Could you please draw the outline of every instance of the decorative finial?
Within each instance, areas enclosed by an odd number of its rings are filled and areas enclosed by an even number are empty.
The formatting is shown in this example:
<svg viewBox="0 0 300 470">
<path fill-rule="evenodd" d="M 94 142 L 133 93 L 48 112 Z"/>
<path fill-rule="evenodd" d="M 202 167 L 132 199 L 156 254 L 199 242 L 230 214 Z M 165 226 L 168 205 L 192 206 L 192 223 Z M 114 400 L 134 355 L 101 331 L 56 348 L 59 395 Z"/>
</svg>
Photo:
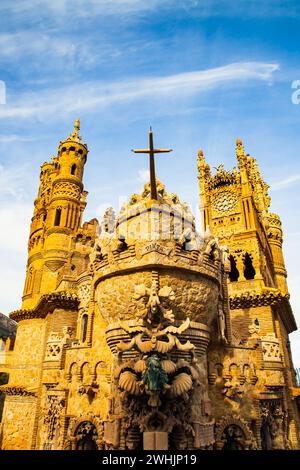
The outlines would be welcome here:
<svg viewBox="0 0 300 470">
<path fill-rule="evenodd" d="M 75 121 L 74 126 L 75 132 L 76 132 L 78 133 L 80 129 L 80 121 L 78 117 Z"/>
<path fill-rule="evenodd" d="M 203 157 L 203 151 L 204 150 L 200 149 L 198 151 L 198 157 Z"/>
<path fill-rule="evenodd" d="M 243 144 L 242 140 L 240 139 L 242 138 L 237 138 L 236 143 L 237 146 L 242 146 Z"/>
<path fill-rule="evenodd" d="M 81 138 L 79 134 L 80 126 L 80 120 L 77 118 L 74 123 L 74 128 L 73 133 L 72 131 L 68 139 L 68 140 L 72 140 L 77 142 L 81 142 Z"/>
</svg>

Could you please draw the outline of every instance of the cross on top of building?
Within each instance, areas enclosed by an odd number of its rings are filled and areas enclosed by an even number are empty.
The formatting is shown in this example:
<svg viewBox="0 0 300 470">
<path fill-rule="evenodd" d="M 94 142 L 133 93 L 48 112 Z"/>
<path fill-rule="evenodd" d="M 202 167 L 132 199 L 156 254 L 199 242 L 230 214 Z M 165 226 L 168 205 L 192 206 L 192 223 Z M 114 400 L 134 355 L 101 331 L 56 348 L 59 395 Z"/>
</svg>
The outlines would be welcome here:
<svg viewBox="0 0 300 470">
<path fill-rule="evenodd" d="M 172 149 L 158 149 L 154 148 L 153 141 L 153 134 L 152 129 L 150 126 L 149 137 L 149 148 L 147 149 L 132 149 L 132 152 L 137 153 L 149 154 L 150 172 L 150 177 L 151 195 L 151 199 L 156 200 L 158 199 L 157 196 L 156 175 L 155 177 L 155 162 L 154 155 L 157 153 L 168 153 L 172 151 Z"/>
</svg>

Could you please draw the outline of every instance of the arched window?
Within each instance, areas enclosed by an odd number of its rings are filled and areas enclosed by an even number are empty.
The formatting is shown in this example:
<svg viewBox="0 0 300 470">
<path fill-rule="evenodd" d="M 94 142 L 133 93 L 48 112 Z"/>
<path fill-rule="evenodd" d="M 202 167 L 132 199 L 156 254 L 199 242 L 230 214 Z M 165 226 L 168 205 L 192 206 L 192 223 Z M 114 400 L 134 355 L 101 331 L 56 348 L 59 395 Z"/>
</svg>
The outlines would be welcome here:
<svg viewBox="0 0 300 470">
<path fill-rule="evenodd" d="M 255 275 L 255 270 L 252 263 L 252 260 L 249 254 L 247 252 L 244 257 L 244 276 L 246 280 L 249 280 L 254 279 Z"/>
<path fill-rule="evenodd" d="M 236 265 L 236 262 L 233 256 L 231 255 L 230 254 L 229 261 L 230 259 L 231 270 L 229 274 L 229 278 L 231 282 L 235 282 L 238 281 L 239 276 L 239 272 Z"/>
<path fill-rule="evenodd" d="M 54 226 L 58 226 L 60 225 L 61 217 L 61 210 L 62 212 L 61 208 L 57 208 L 56 210 L 55 217 Z"/>
<path fill-rule="evenodd" d="M 88 320 L 88 316 L 89 315 L 85 314 L 82 316 L 81 323 L 81 333 L 80 337 L 82 342 L 84 342 L 86 341 L 87 333 Z"/>
<path fill-rule="evenodd" d="M 71 168 L 71 175 L 75 175 L 76 173 L 76 171 L 77 167 L 75 163 L 74 163 Z"/>
</svg>

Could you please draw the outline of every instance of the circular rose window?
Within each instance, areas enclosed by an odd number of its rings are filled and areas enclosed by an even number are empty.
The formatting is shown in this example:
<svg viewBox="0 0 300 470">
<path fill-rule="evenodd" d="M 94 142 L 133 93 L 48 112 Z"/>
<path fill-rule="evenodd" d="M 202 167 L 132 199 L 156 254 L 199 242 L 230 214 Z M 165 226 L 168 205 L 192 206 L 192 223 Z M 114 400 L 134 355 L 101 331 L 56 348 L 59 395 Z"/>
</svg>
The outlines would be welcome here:
<svg viewBox="0 0 300 470">
<path fill-rule="evenodd" d="M 215 210 L 222 213 L 223 212 L 228 212 L 233 210 L 236 208 L 238 200 L 236 194 L 230 191 L 225 191 L 220 193 L 216 196 L 215 197 L 213 201 L 213 206 Z"/>
</svg>

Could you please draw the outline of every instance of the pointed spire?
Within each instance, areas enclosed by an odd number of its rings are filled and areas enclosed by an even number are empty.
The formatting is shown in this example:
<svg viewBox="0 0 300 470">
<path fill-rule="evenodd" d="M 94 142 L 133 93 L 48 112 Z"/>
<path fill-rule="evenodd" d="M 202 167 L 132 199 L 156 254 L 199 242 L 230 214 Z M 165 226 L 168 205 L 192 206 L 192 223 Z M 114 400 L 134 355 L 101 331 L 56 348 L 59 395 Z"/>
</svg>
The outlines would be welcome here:
<svg viewBox="0 0 300 470">
<path fill-rule="evenodd" d="M 81 142 L 82 140 L 80 135 L 79 134 L 80 126 L 80 122 L 79 118 L 77 118 L 74 123 L 74 129 L 71 133 L 67 140 L 71 140 L 77 142 Z"/>
<path fill-rule="evenodd" d="M 236 156 L 239 163 L 239 167 L 245 163 L 247 157 L 245 152 L 244 149 L 242 140 L 239 138 L 237 138 L 236 143 Z"/>
<path fill-rule="evenodd" d="M 78 133 L 80 129 L 80 121 L 78 117 L 75 121 L 74 126 L 74 133 L 75 131 L 78 135 Z"/>
<path fill-rule="evenodd" d="M 198 165 L 198 169 L 200 172 L 203 168 L 204 170 L 205 164 L 205 160 L 204 156 L 203 151 L 204 150 L 200 149 L 198 151 L 198 159 L 197 157 Z"/>
</svg>

